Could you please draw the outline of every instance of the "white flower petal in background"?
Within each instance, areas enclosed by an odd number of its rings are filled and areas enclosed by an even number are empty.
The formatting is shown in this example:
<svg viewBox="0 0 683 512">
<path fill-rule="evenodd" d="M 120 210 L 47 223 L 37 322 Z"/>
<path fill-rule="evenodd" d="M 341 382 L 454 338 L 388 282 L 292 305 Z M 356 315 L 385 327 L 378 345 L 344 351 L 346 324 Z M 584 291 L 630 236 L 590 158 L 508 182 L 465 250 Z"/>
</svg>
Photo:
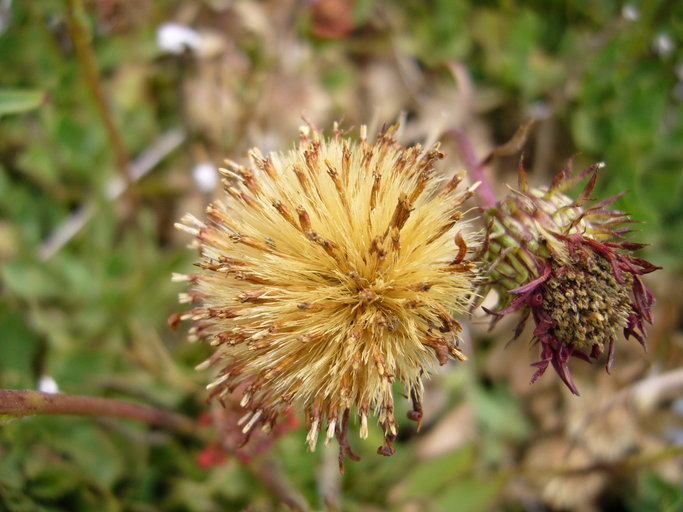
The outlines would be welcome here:
<svg viewBox="0 0 683 512">
<path fill-rule="evenodd" d="M 215 167 L 211 164 L 207 162 L 201 162 L 192 168 L 192 175 L 196 185 L 203 192 L 207 193 L 213 191 L 219 183 L 219 176 Z"/>
<path fill-rule="evenodd" d="M 659 33 L 655 38 L 653 42 L 653 47 L 655 52 L 661 57 L 666 57 L 672 52 L 674 48 L 674 44 L 671 38 L 668 34 L 664 33 Z"/>
<path fill-rule="evenodd" d="M 57 383 L 51 376 L 47 375 L 42 375 L 39 379 L 37 385 L 37 389 L 42 392 L 52 394 L 59 392 L 59 388 Z"/>
<path fill-rule="evenodd" d="M 628 4 L 623 6 L 621 13 L 624 19 L 631 21 L 635 21 L 639 19 L 640 14 L 638 9 L 634 5 Z"/>
<path fill-rule="evenodd" d="M 177 54 L 181 54 L 188 49 L 195 51 L 199 49 L 202 43 L 202 36 L 195 30 L 185 25 L 171 22 L 166 22 L 159 26 L 157 30 L 157 44 L 161 50 L 168 53 Z"/>
</svg>

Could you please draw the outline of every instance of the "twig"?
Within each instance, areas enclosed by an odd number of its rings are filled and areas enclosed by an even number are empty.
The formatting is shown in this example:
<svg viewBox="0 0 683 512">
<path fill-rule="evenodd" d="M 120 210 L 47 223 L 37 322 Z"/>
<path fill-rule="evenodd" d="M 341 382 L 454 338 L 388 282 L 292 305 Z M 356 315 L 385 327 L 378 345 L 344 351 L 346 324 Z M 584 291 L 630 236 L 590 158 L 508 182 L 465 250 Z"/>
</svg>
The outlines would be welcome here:
<svg viewBox="0 0 683 512">
<path fill-rule="evenodd" d="M 0 417 L 20 418 L 38 415 L 70 415 L 100 417 L 111 417 L 138 420 L 196 438 L 203 439 L 195 422 L 184 416 L 143 405 L 122 401 L 89 396 L 64 394 L 58 393 L 53 394 L 30 390 L 14 390 L 0 389 Z M 251 464 L 245 465 L 281 502 L 297 512 L 307 512 L 310 508 L 302 494 L 291 485 L 272 458 L 264 457 Z"/>
<path fill-rule="evenodd" d="M 671 458 L 680 457 L 683 453 L 683 446 L 670 446 L 662 450 L 653 453 L 639 454 L 615 461 L 601 461 L 586 466 L 576 467 L 534 468 L 523 468 L 522 473 L 528 476 L 536 476 L 555 477 L 584 475 L 591 472 L 608 471 L 620 468 L 633 469 L 652 464 Z M 514 476 L 511 471 L 510 476 Z"/>
<path fill-rule="evenodd" d="M 616 393 L 604 404 L 586 416 L 577 432 L 584 432 L 587 427 L 597 418 L 605 414 L 614 407 L 632 400 L 637 402 L 648 400 L 655 402 L 659 400 L 661 394 L 668 390 L 675 389 L 683 386 L 683 368 L 679 368 L 671 371 L 649 377 L 641 380 L 623 389 Z"/>
<path fill-rule="evenodd" d="M 637 399 L 644 399 L 645 396 L 650 396 L 658 399 L 661 394 L 668 390 L 683 387 L 683 367 L 664 373 L 652 376 L 635 383 L 632 387 L 622 390 L 619 394 L 625 394 L 627 399 L 631 395 Z"/>
<path fill-rule="evenodd" d="M 284 504 L 293 510 L 299 512 L 305 512 L 311 510 L 302 494 L 296 489 L 292 487 L 288 480 L 280 470 L 277 462 L 270 457 L 262 457 L 250 464 L 243 466 L 250 469 L 256 478 L 272 491 L 275 496 Z"/>
<path fill-rule="evenodd" d="M 338 467 L 338 458 L 334 449 L 326 446 L 324 450 L 322 461 L 322 465 L 318 473 L 318 484 L 321 501 L 325 509 L 331 512 L 337 512 L 340 508 L 340 499 L 339 495 L 340 489 L 340 475 Z"/>
<path fill-rule="evenodd" d="M 91 202 L 81 206 L 49 235 L 39 249 L 39 258 L 43 261 L 48 260 L 74 236 L 78 233 L 94 214 L 94 206 Z M 164 157 L 184 142 L 186 136 L 182 130 L 174 129 L 164 134 L 148 149 L 136 158 L 130 166 L 130 176 L 133 181 L 138 181 L 157 165 Z M 116 200 L 124 191 L 127 184 L 119 176 L 108 185 L 105 196 L 111 200 Z"/>
<path fill-rule="evenodd" d="M 489 165 L 495 158 L 502 156 L 506 156 L 518 153 L 526 142 L 530 129 L 535 123 L 537 119 L 531 119 L 526 121 L 523 125 L 519 126 L 512 138 L 505 143 L 493 149 L 485 159 L 479 164 L 483 166 Z"/>
<path fill-rule="evenodd" d="M 465 133 L 457 129 L 445 131 L 445 135 L 451 135 L 455 140 L 460 156 L 472 182 L 481 182 L 476 191 L 476 196 L 479 202 L 481 208 L 486 209 L 496 206 L 496 197 L 484 171 L 484 166 L 477 158 L 475 154 L 470 140 Z"/>
<path fill-rule="evenodd" d="M 63 394 L 59 393 L 53 394 L 29 390 L 0 390 L 0 415 L 18 418 L 36 415 L 67 415 L 116 417 L 142 421 L 184 434 L 196 437 L 196 427 L 194 422 L 190 419 L 181 415 L 160 410 L 152 407 L 116 400 L 87 396 Z"/>
<path fill-rule="evenodd" d="M 83 23 L 84 10 L 80 0 L 66 0 L 66 12 L 68 29 L 73 42 L 76 55 L 85 75 L 85 80 L 94 98 L 98 112 L 112 145 L 115 155 L 118 173 L 127 185 L 128 189 L 132 192 L 132 180 L 128 172 L 128 155 L 106 99 L 92 49 L 90 45 L 87 30 Z"/>
</svg>

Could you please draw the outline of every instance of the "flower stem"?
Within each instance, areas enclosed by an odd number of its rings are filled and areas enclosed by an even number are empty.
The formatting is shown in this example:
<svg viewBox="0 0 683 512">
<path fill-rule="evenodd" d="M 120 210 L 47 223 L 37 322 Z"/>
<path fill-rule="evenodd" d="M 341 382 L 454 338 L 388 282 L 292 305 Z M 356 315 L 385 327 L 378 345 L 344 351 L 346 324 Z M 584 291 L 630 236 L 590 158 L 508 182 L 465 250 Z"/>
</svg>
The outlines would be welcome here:
<svg viewBox="0 0 683 512">
<path fill-rule="evenodd" d="M 287 505 L 289 509 L 298 512 L 305 512 L 311 509 L 302 494 L 294 488 L 284 474 L 280 469 L 275 460 L 269 457 L 266 457 L 253 463 L 245 466 L 251 470 L 255 477 L 259 479 L 279 499 L 281 503 Z"/>
<path fill-rule="evenodd" d="M 105 416 L 139 420 L 187 435 L 196 436 L 196 429 L 195 424 L 191 419 L 178 414 L 166 412 L 152 407 L 116 400 L 87 396 L 56 393 L 52 394 L 29 390 L 12 390 L 0 389 L 0 416 L 8 416 L 18 418 L 36 415 L 60 415 Z"/>
<path fill-rule="evenodd" d="M 201 438 L 195 422 L 184 416 L 147 406 L 116 400 L 87 396 L 56 393 L 52 394 L 29 390 L 14 390 L 0 389 L 0 417 L 19 418 L 38 415 L 69 415 L 124 418 L 138 420 L 196 438 Z M 294 488 L 272 459 L 267 458 L 245 465 L 282 503 L 286 503 L 291 510 L 304 512 L 310 509 L 302 494 Z"/>
<path fill-rule="evenodd" d="M 131 177 L 128 170 L 129 158 L 119 131 L 116 126 L 109 106 L 107 102 L 99 73 L 97 69 L 95 58 L 89 41 L 88 32 L 83 22 L 84 10 L 80 0 L 66 0 L 66 14 L 68 29 L 72 39 L 77 58 L 85 76 L 85 80 L 94 98 L 98 112 L 109 138 L 115 154 L 117 170 L 126 187 L 128 193 L 133 194 Z"/>
<path fill-rule="evenodd" d="M 452 129 L 445 132 L 446 135 L 452 136 L 456 143 L 457 149 L 464 166 L 472 182 L 481 182 L 476 191 L 476 196 L 480 206 L 483 209 L 488 209 L 494 207 L 497 202 L 495 195 L 489 181 L 484 172 L 484 166 L 477 158 L 470 140 L 468 136 L 462 131 L 456 129 Z"/>
</svg>

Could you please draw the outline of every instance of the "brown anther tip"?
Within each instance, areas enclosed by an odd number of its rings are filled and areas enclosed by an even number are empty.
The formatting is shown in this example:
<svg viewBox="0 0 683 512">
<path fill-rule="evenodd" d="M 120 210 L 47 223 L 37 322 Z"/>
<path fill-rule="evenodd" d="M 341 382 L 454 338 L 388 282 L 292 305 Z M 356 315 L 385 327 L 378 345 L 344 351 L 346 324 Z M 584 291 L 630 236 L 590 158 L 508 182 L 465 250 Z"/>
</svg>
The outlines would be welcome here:
<svg viewBox="0 0 683 512">
<path fill-rule="evenodd" d="M 455 235 L 454 239 L 455 243 L 458 248 L 458 252 L 451 265 L 456 265 L 462 262 L 466 255 L 468 247 L 462 234 L 459 230 Z"/>
<path fill-rule="evenodd" d="M 412 410 L 407 412 L 407 416 L 411 421 L 415 421 L 417 423 L 417 427 L 416 428 L 418 432 L 421 430 L 423 415 L 423 413 L 419 411 Z"/>
<path fill-rule="evenodd" d="M 393 455 L 395 452 L 395 448 L 389 444 L 389 441 L 385 441 L 385 444 L 381 445 L 377 450 L 377 454 L 380 455 L 388 457 Z"/>
<path fill-rule="evenodd" d="M 358 296 L 360 300 L 365 301 L 371 301 L 377 298 L 377 294 L 372 289 L 364 288 L 359 292 Z"/>
<path fill-rule="evenodd" d="M 261 297 L 266 293 L 266 289 L 258 289 L 256 290 L 248 290 L 241 293 L 236 297 L 242 302 L 259 302 Z"/>
<path fill-rule="evenodd" d="M 167 325 L 173 330 L 177 330 L 178 326 L 181 321 L 181 313 L 177 312 L 170 315 L 167 320 Z"/>
<path fill-rule="evenodd" d="M 301 228 L 305 233 L 311 231 L 311 227 L 310 218 L 303 206 L 298 206 L 296 211 L 298 215 Z"/>
<path fill-rule="evenodd" d="M 407 418 L 413 421 L 417 421 L 421 420 L 423 416 L 422 412 L 414 410 L 411 410 L 407 412 Z"/>
</svg>

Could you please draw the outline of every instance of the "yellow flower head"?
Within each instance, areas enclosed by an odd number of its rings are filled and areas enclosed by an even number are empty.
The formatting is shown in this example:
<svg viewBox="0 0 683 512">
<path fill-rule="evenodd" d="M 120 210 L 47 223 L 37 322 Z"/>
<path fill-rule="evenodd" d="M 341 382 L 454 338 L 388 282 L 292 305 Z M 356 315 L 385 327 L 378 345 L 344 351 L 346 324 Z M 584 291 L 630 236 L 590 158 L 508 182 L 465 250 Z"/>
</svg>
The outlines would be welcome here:
<svg viewBox="0 0 683 512">
<path fill-rule="evenodd" d="M 460 175 L 446 181 L 434 172 L 434 164 L 443 157 L 437 146 L 425 151 L 419 144 L 406 149 L 394 140 L 396 125 L 379 135 L 374 143 L 368 142 L 366 127 L 361 127 L 358 141 L 344 136 L 335 125 L 332 137 L 324 140 L 316 130 L 304 126 L 296 149 L 264 156 L 257 150 L 250 151 L 251 169 L 230 162 L 225 174 L 226 201 L 208 205 L 206 223 L 188 215 L 178 227 L 197 237 L 202 273 L 175 278 L 190 281 L 193 289 L 180 297 L 182 302 L 199 303 L 181 318 L 192 320 L 191 337 L 206 340 L 217 350 L 203 366 L 220 365 L 218 376 L 209 387 L 218 399 L 239 388 L 243 394 L 241 405 L 249 410 L 241 421 L 245 434 L 258 424 L 270 430 L 279 415 L 291 406 L 305 410 L 308 429 L 307 443 L 314 450 L 320 430 L 327 439 L 338 437 L 341 454 L 355 457 L 347 445 L 346 434 L 350 413 L 359 417 L 361 438 L 368 437 L 368 415 L 376 414 L 386 440 L 378 452 L 390 456 L 397 431 L 392 384 L 398 380 L 413 399 L 412 419 L 421 420 L 422 376 L 452 356 L 463 361 L 458 345 L 460 326 L 451 314 L 464 312 L 472 291 L 473 267 L 466 259 L 467 241 L 459 229 L 460 206 L 473 192 L 456 193 Z"/>
</svg>

